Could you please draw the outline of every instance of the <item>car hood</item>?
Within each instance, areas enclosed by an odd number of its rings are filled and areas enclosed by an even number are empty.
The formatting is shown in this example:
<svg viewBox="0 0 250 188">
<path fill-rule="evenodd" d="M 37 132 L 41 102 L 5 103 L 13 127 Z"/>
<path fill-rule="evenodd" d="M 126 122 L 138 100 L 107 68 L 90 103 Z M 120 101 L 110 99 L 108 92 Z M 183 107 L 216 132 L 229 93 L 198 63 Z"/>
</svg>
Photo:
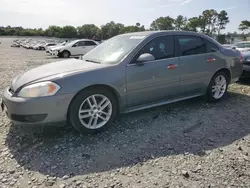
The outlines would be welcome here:
<svg viewBox="0 0 250 188">
<path fill-rule="evenodd" d="M 12 81 L 11 87 L 13 91 L 15 91 L 20 87 L 27 84 L 41 80 L 43 80 L 49 77 L 55 77 L 60 76 L 60 77 L 64 76 L 73 72 L 81 72 L 96 69 L 98 69 L 109 65 L 107 65 L 94 63 L 87 62 L 83 60 L 71 59 L 69 60 L 59 61 L 57 62 L 46 64 L 30 70 L 22 74 L 15 77 Z"/>
</svg>

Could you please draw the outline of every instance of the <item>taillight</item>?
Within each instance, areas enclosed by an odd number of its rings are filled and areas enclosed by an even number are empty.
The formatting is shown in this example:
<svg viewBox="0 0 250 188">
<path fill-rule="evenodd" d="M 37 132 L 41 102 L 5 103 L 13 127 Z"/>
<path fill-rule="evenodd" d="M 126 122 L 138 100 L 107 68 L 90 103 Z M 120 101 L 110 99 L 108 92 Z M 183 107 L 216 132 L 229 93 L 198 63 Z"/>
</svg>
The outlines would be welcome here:
<svg viewBox="0 0 250 188">
<path fill-rule="evenodd" d="M 240 58 L 240 62 L 243 62 L 243 57 L 241 53 Z"/>
</svg>

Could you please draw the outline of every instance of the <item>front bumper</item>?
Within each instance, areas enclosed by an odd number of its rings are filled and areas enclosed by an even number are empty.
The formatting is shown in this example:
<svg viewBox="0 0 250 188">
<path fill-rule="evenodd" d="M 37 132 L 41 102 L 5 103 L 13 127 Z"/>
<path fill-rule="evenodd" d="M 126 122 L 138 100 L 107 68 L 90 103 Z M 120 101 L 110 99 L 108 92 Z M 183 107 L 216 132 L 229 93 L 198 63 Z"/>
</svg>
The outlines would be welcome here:
<svg viewBox="0 0 250 188">
<path fill-rule="evenodd" d="M 57 51 L 51 51 L 50 49 L 49 53 L 50 55 L 57 56 L 59 52 Z"/>
<path fill-rule="evenodd" d="M 1 106 L 4 110 L 9 118 L 14 121 L 26 123 L 50 123 L 57 122 L 66 121 L 67 117 L 67 112 L 70 102 L 74 95 L 72 94 L 53 96 L 49 97 L 29 98 L 13 97 L 11 93 L 9 92 L 9 88 L 7 88 L 4 93 Z"/>
</svg>

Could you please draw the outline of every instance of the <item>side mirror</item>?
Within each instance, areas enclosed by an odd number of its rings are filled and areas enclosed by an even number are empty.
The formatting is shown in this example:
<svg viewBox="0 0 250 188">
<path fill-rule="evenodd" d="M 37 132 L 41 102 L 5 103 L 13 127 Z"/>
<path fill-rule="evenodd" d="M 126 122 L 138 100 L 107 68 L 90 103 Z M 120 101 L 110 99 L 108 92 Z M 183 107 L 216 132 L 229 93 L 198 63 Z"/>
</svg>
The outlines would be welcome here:
<svg viewBox="0 0 250 188">
<path fill-rule="evenodd" d="M 137 60 L 138 63 L 141 63 L 150 61 L 154 61 L 155 59 L 155 58 L 152 54 L 146 53 L 142 54 L 141 54 Z"/>
</svg>

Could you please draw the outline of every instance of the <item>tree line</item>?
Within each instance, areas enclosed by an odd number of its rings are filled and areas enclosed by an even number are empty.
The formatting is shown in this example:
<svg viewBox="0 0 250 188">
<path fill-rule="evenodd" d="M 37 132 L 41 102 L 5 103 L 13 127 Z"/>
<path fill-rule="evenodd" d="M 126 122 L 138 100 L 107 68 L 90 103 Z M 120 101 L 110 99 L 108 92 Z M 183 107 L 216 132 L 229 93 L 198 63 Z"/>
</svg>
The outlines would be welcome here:
<svg viewBox="0 0 250 188">
<path fill-rule="evenodd" d="M 187 17 L 180 15 L 175 18 L 168 16 L 164 17 L 160 17 L 156 19 L 151 23 L 150 28 L 145 28 L 145 26 L 138 23 L 134 25 L 125 26 L 124 24 L 120 23 L 116 23 L 113 21 L 99 27 L 93 24 L 86 24 L 78 27 L 74 27 L 69 25 L 61 27 L 54 25 L 50 26 L 46 29 L 39 28 L 39 29 L 16 27 L 6 26 L 8 27 L 0 27 L 0 35 L 17 36 L 44 36 L 62 38 L 90 38 L 107 39 L 116 35 L 124 33 L 151 30 L 185 30 L 189 31 L 200 32 L 209 35 L 220 35 L 230 21 L 227 12 L 223 10 L 219 12 L 213 9 L 203 10 L 202 14 L 196 17 L 187 18 Z M 240 23 L 239 30 L 246 31 L 250 30 L 250 21 L 245 20 Z"/>
</svg>

